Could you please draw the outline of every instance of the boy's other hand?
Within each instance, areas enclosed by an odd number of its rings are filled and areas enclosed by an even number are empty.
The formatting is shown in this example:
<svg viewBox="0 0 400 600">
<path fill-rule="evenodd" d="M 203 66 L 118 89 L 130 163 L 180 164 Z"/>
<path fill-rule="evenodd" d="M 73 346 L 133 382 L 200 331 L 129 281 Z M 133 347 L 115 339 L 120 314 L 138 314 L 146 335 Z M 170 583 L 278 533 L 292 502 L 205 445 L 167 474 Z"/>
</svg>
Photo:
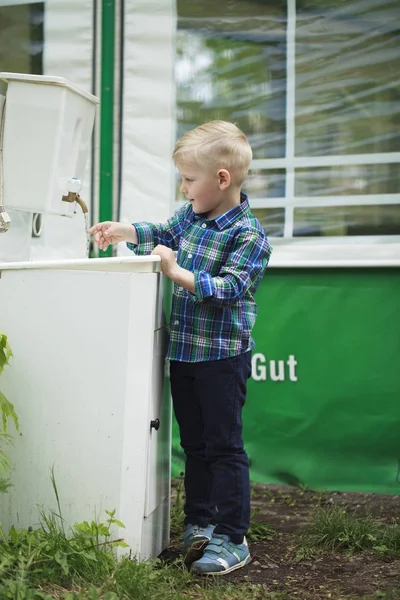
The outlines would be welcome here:
<svg viewBox="0 0 400 600">
<path fill-rule="evenodd" d="M 164 275 L 170 278 L 172 278 L 174 271 L 177 266 L 176 256 L 173 250 L 165 246 L 161 245 L 157 245 L 152 252 L 152 255 L 156 255 L 160 256 L 161 260 L 161 268 Z"/>
<path fill-rule="evenodd" d="M 89 229 L 89 235 L 94 235 L 94 240 L 100 249 L 104 251 L 109 247 L 109 245 L 125 241 L 133 241 L 133 233 L 136 233 L 132 225 L 118 222 L 107 221 L 96 224 Z"/>
</svg>

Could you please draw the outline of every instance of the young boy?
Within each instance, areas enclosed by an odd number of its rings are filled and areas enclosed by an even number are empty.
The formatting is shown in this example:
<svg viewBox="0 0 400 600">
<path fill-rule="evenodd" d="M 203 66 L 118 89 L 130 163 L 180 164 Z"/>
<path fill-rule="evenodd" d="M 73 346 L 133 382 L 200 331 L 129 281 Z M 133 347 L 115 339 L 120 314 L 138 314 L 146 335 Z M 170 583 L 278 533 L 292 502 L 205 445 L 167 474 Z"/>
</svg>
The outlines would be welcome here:
<svg viewBox="0 0 400 600">
<path fill-rule="evenodd" d="M 262 278 L 270 256 L 271 248 L 260 224 L 251 214 L 246 195 L 240 192 L 252 158 L 252 151 L 245 135 L 234 124 L 214 120 L 186 133 L 176 144 L 173 157 L 182 178 L 181 189 L 189 202 L 164 224 L 138 223 L 131 225 L 111 222 L 101 223 L 92 227 L 90 232 L 101 249 L 106 249 L 109 244 L 125 241 L 136 254 L 156 254 L 160 256 L 162 273 L 175 282 L 171 316 L 168 354 L 173 405 L 180 432 L 181 444 L 186 456 L 185 487 L 186 492 L 184 550 L 185 562 L 195 574 L 222 575 L 248 564 L 251 559 L 245 536 L 249 526 L 250 508 L 250 491 L 248 459 L 242 442 L 242 409 L 245 402 L 247 380 L 251 374 L 251 351 L 254 345 L 251 335 L 257 312 L 254 294 Z"/>
</svg>

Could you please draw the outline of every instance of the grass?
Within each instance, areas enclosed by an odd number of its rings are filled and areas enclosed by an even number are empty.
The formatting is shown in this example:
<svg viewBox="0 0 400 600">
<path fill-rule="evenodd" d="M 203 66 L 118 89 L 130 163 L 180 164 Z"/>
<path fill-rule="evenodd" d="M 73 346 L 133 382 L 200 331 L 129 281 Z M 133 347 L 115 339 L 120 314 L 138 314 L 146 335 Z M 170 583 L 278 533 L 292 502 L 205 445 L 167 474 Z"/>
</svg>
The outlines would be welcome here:
<svg viewBox="0 0 400 600">
<path fill-rule="evenodd" d="M 74 531 L 66 532 L 61 518 L 53 513 L 49 516 L 42 514 L 41 526 L 36 529 L 27 529 L 17 530 L 13 527 L 7 536 L 0 529 L 0 582 L 16 581 L 29 586 L 40 585 L 44 582 L 65 587 L 69 587 L 74 584 L 89 584 L 107 580 L 111 577 L 115 568 L 115 560 L 112 550 L 118 543 L 111 540 L 110 527 L 114 522 L 113 513 L 109 513 L 109 518 L 105 523 L 85 522 L 75 526 Z"/>
<path fill-rule="evenodd" d="M 202 600 L 230 600 L 237 597 L 243 600 L 254 600 L 259 598 L 260 586 L 244 586 L 238 595 L 238 588 L 223 581 L 211 582 L 194 578 L 179 561 L 171 565 L 158 559 L 140 563 L 126 558 L 118 560 L 113 550 L 120 542 L 112 541 L 110 528 L 116 521 L 113 512 L 108 512 L 108 518 L 104 523 L 86 522 L 76 525 L 73 530 L 66 531 L 60 515 L 42 516 L 41 526 L 34 530 L 12 530 L 7 537 L 2 531 L 0 545 L 0 600 L 181 600 L 185 599 Z"/>
<path fill-rule="evenodd" d="M 71 529 L 66 526 L 62 515 L 61 506 L 55 479 L 52 472 L 52 484 L 57 503 L 57 511 L 48 514 L 42 513 L 40 526 L 35 529 L 11 529 L 7 535 L 0 527 L 0 600 L 225 600 L 257 600 L 261 598 L 268 600 L 287 600 L 285 595 L 268 593 L 261 585 L 234 585 L 222 580 L 200 580 L 192 576 L 179 560 L 169 565 L 158 559 L 140 563 L 126 558 L 118 560 L 115 551 L 116 546 L 125 546 L 124 541 L 111 538 L 113 525 L 124 526 L 115 518 L 115 511 L 107 511 L 104 522 L 84 522 L 77 524 Z M 183 478 L 178 485 L 175 502 L 171 514 L 171 525 L 172 533 L 179 536 L 183 533 L 184 505 Z M 270 539 L 271 529 L 259 521 L 253 525 L 253 539 L 262 539 L 266 536 Z"/>
<path fill-rule="evenodd" d="M 258 541 L 270 541 L 275 537 L 275 532 L 273 528 L 269 525 L 264 523 L 256 519 L 261 509 L 255 509 L 251 511 L 250 520 L 250 527 L 246 537 L 249 541 L 253 542 Z"/>
<path fill-rule="evenodd" d="M 171 507 L 170 520 L 170 529 L 172 539 L 176 538 L 182 534 L 184 527 L 184 517 L 185 519 L 184 510 L 185 499 L 184 490 L 184 473 L 181 473 L 177 485 L 176 490 L 176 494 L 175 499 Z"/>
<path fill-rule="evenodd" d="M 298 596 L 283 592 L 270 592 L 265 585 L 233 584 L 220 579 L 210 581 L 193 577 L 178 560 L 173 564 L 167 564 L 159 559 L 141 563 L 125 558 L 117 560 L 114 551 L 115 545 L 123 543 L 112 539 L 111 528 L 114 523 L 120 524 L 111 510 L 103 523 L 83 522 L 67 532 L 61 514 L 42 515 L 42 525 L 36 530 L 12 530 L 9 536 L 2 533 L 0 541 L 0 600 L 294 600 Z M 398 595 L 380 592 L 366 600 L 396 600 Z M 362 540 L 368 529 L 364 524 L 364 530 L 356 529 Z M 339 529 L 330 520 L 330 531 L 337 533 Z M 322 526 L 319 520 L 318 531 L 322 535 Z"/>
<path fill-rule="evenodd" d="M 368 551 L 387 556 L 400 556 L 400 526 L 395 522 L 391 525 L 378 523 L 370 514 L 363 517 L 355 517 L 347 513 L 343 508 L 333 507 L 326 510 L 321 508 L 317 509 L 313 520 L 303 535 L 301 545 L 297 552 L 297 559 L 308 558 L 316 555 L 324 551 L 347 551 L 353 553 Z"/>
<path fill-rule="evenodd" d="M 115 547 L 124 544 L 123 540 L 115 540 L 112 536 L 113 525 L 124 526 L 115 517 L 114 511 L 108 511 L 103 522 L 85 522 L 75 525 L 73 529 L 68 529 L 63 519 L 55 481 L 53 476 L 53 486 L 59 509 L 54 513 L 42 515 L 41 526 L 34 530 L 11 530 L 8 536 L 0 530 L 0 600 L 294 600 L 299 597 L 297 592 L 271 592 L 269 584 L 257 584 L 231 583 L 223 579 L 212 580 L 195 578 L 184 568 L 181 559 L 169 565 L 159 559 L 139 563 L 126 557 L 118 560 L 115 553 Z M 354 552 L 373 551 L 383 555 L 400 555 L 400 537 L 398 525 L 381 525 L 369 516 L 357 519 L 338 507 L 327 510 L 318 510 L 303 539 L 303 556 L 318 552 L 344 550 Z M 181 536 L 183 529 L 183 511 L 184 501 L 183 482 L 181 478 L 176 491 L 176 496 L 171 515 L 172 527 L 175 536 Z M 253 540 L 270 540 L 274 533 L 270 527 L 262 522 L 254 510 L 249 536 Z M 362 600 L 396 600 L 400 597 L 398 592 L 379 592 Z M 355 597 L 347 600 L 361 600 Z"/>
<path fill-rule="evenodd" d="M 0 529 L 0 600 L 220 600 L 257 600 L 261 598 L 268 600 L 286 600 L 285 596 L 265 592 L 262 585 L 234 585 L 222 580 L 213 581 L 201 580 L 192 576 L 180 561 L 168 565 L 160 559 L 139 563 L 126 557 L 118 560 L 115 553 L 115 547 L 125 545 L 123 541 L 112 539 L 112 525 L 124 526 L 115 517 L 115 511 L 107 511 L 104 522 L 85 522 L 76 524 L 72 530 L 66 527 L 62 514 L 56 483 L 52 473 L 52 483 L 59 511 L 48 514 L 42 513 L 40 527 L 33 529 L 11 530 L 7 535 Z M 171 516 L 173 527 L 177 533 L 183 530 L 183 489 L 181 481 Z M 258 536 L 264 535 L 263 523 L 258 523 L 255 531 Z"/>
<path fill-rule="evenodd" d="M 399 590 L 395 590 L 391 591 L 377 591 L 376 593 L 371 596 L 363 596 L 362 598 L 358 597 L 349 598 L 348 600 L 398 600 L 399 598 Z"/>
</svg>

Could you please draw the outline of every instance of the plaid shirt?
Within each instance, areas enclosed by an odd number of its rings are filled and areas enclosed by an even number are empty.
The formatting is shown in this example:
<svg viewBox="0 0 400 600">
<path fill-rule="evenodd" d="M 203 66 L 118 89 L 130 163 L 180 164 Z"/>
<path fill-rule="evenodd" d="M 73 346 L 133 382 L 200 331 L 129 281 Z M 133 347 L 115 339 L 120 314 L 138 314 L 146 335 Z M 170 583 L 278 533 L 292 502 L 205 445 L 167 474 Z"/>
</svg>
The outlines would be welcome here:
<svg viewBox="0 0 400 600">
<path fill-rule="evenodd" d="M 170 219 L 164 224 L 153 224 L 145 222 L 134 223 L 138 238 L 138 245 L 127 244 L 129 248 L 139 255 L 149 254 L 159 244 L 166 246 L 177 252 L 177 261 L 180 266 L 194 273 L 195 281 L 195 294 L 175 284 L 171 313 L 169 346 L 167 355 L 170 360 L 193 362 L 217 360 L 234 356 L 247 351 L 255 347 L 251 334 L 257 313 L 257 306 L 254 299 L 254 294 L 263 276 L 272 249 L 259 222 L 251 213 L 246 195 L 242 194 L 241 204 L 214 219 L 208 219 L 194 213 L 190 204 L 186 204 Z"/>
</svg>

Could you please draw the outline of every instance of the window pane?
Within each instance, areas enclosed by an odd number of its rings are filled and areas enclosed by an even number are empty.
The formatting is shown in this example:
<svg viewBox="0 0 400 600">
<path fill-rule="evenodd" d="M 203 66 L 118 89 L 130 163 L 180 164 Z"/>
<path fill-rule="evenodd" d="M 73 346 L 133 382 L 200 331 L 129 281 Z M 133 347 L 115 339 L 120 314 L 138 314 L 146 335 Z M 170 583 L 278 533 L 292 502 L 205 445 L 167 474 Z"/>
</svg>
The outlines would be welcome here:
<svg viewBox="0 0 400 600">
<path fill-rule="evenodd" d="M 395 194 L 400 192 L 400 170 L 398 164 L 374 164 L 370 165 L 358 165 L 323 167 L 308 169 L 295 169 L 295 196 L 336 196 L 364 194 Z"/>
<path fill-rule="evenodd" d="M 259 220 L 267 235 L 271 237 L 282 237 L 284 232 L 285 210 L 284 208 L 273 208 L 269 209 L 251 209 L 252 214 Z"/>
<path fill-rule="evenodd" d="M 311 207 L 295 208 L 294 213 L 294 237 L 308 236 L 312 237 L 319 236 L 347 236 L 400 235 L 400 205 L 381 205 L 379 206 L 351 206 L 329 207 Z"/>
<path fill-rule="evenodd" d="M 0 71 L 22 73 L 43 74 L 43 51 L 44 37 L 43 30 L 44 8 L 44 3 L 36 3 L 34 4 L 24 4 L 5 6 L 0 7 Z"/>
<path fill-rule="evenodd" d="M 243 191 L 249 196 L 250 200 L 254 198 L 280 198 L 285 196 L 285 170 L 281 169 L 271 170 L 260 170 L 251 170 L 243 186 Z"/>
<path fill-rule="evenodd" d="M 236 122 L 248 136 L 253 149 L 254 158 L 266 158 L 283 157 L 285 153 L 286 39 L 286 3 L 277 0 L 267 3 L 261 0 L 202 0 L 178 0 L 178 26 L 176 60 L 177 104 L 178 137 L 201 123 L 215 119 L 220 119 Z"/>
<path fill-rule="evenodd" d="M 303 0 L 298 3 L 296 35 L 296 90 L 295 151 L 298 156 L 396 152 L 400 150 L 400 87 L 400 5 L 398 0 L 349 0 L 345 2 L 329 2 L 318 0 Z"/>
</svg>

